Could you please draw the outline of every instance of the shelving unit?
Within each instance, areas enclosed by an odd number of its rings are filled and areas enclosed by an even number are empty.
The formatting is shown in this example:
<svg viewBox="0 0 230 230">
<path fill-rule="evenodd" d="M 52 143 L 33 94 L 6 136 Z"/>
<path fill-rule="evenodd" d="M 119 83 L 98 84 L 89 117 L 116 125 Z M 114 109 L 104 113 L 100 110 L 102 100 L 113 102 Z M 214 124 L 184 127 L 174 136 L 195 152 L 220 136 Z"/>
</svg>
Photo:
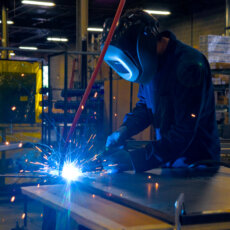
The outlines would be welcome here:
<svg viewBox="0 0 230 230">
<path fill-rule="evenodd" d="M 214 87 L 215 96 L 216 104 L 216 110 L 218 126 L 220 132 L 220 136 L 224 138 L 230 138 L 230 109 L 229 111 L 230 105 L 230 75 L 230 63 L 212 63 L 210 64 L 211 68 L 211 71 L 213 76 L 218 75 L 220 75 L 219 78 L 220 81 L 218 82 L 213 81 Z M 225 77 L 226 80 L 220 79 L 221 77 Z M 213 80 L 218 78 L 218 77 L 213 77 Z M 219 116 L 218 114 L 219 111 Z"/>
</svg>

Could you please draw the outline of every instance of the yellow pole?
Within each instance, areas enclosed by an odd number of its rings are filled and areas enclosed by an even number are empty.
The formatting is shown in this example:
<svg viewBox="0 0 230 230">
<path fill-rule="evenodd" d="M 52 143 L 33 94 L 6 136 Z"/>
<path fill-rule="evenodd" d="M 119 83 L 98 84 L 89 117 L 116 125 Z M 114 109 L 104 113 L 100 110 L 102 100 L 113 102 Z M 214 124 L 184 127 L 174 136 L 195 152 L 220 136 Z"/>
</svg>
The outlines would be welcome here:
<svg viewBox="0 0 230 230">
<path fill-rule="evenodd" d="M 229 16 L 230 12 L 230 1 L 228 0 L 226 0 L 226 32 L 225 33 L 228 37 L 230 34 L 230 14 Z"/>
<path fill-rule="evenodd" d="M 81 36 L 82 40 L 87 40 L 87 35 L 88 19 L 88 0 L 81 0 Z"/>
<path fill-rule="evenodd" d="M 8 46 L 7 31 L 7 13 L 4 3 L 2 5 L 2 45 L 3 47 L 7 47 Z M 3 50 L 2 53 L 2 59 L 7 59 L 8 53 L 6 50 Z"/>
</svg>

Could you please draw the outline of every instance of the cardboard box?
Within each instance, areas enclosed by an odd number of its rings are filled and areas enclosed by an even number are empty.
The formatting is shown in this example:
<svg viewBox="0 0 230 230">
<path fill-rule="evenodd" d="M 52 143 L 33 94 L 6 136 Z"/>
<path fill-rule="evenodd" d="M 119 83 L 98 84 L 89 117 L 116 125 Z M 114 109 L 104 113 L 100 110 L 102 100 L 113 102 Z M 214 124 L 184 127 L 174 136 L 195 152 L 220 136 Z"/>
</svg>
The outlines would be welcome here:
<svg viewBox="0 0 230 230">
<path fill-rule="evenodd" d="M 219 62 L 224 63 L 230 63 L 230 36 L 226 36 L 210 35 L 206 35 L 204 36 L 200 36 L 200 40 L 199 45 L 200 51 L 205 55 L 209 62 L 210 63 L 215 63 Z"/>
</svg>

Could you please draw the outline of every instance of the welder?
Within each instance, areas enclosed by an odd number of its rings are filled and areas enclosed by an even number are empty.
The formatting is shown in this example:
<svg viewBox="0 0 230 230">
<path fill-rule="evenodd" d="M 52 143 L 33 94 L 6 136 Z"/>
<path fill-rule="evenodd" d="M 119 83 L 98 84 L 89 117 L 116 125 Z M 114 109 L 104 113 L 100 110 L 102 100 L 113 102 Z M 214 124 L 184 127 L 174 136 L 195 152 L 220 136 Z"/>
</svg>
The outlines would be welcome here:
<svg viewBox="0 0 230 230">
<path fill-rule="evenodd" d="M 129 153 L 136 172 L 143 171 L 158 167 L 186 167 L 197 161 L 208 160 L 219 161 L 220 155 L 220 146 L 215 114 L 215 102 L 210 68 L 209 64 L 204 55 L 197 50 L 177 40 L 174 34 L 169 31 L 159 32 L 159 23 L 156 18 L 139 9 L 134 9 L 126 12 L 121 18 L 115 32 L 114 36 L 105 56 L 105 62 L 125 80 L 139 83 L 138 101 L 134 110 L 126 115 L 120 128 L 107 138 L 106 147 L 109 149 L 113 147 L 122 145 L 126 140 L 142 131 L 150 125 L 153 125 L 155 133 L 155 139 L 148 145 L 144 148 Z M 102 43 L 102 47 L 110 27 L 110 22 L 108 19 L 104 24 Z"/>
</svg>

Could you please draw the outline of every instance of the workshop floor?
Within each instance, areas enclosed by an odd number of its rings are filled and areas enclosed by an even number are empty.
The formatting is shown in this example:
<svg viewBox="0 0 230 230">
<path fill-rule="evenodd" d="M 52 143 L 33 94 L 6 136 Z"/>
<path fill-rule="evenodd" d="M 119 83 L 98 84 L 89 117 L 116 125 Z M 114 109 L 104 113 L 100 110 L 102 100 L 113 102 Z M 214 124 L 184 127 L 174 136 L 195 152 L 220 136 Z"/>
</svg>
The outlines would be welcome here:
<svg viewBox="0 0 230 230">
<path fill-rule="evenodd" d="M 0 206 L 0 230 L 14 230 L 12 229 L 19 230 L 23 230 L 23 221 L 24 223 L 23 217 L 24 217 L 23 213 L 24 203 L 22 197 L 16 197 L 15 202 L 11 203 L 12 202 L 1 201 Z M 28 223 L 27 230 L 41 230 L 42 224 L 42 214 L 43 208 L 42 210 L 42 205 L 34 201 L 29 201 L 28 206 Z M 16 228 L 16 224 L 18 221 L 19 228 Z"/>
</svg>

